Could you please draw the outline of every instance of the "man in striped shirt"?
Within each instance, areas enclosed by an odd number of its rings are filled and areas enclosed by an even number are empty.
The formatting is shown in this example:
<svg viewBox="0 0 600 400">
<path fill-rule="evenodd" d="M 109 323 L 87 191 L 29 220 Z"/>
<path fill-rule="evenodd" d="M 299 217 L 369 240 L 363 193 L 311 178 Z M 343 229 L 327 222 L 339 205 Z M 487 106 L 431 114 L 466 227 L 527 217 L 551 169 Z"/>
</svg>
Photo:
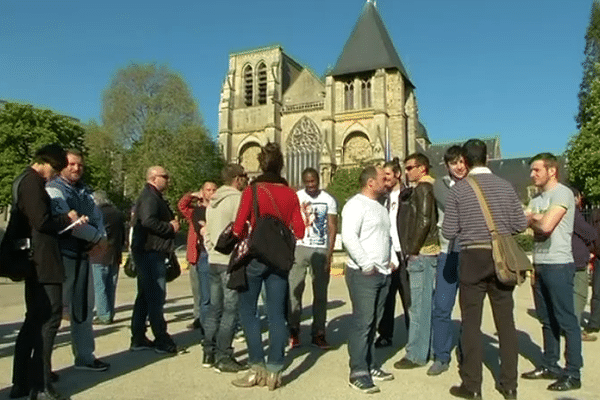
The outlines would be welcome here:
<svg viewBox="0 0 600 400">
<path fill-rule="evenodd" d="M 462 384 L 451 388 L 450 393 L 457 397 L 471 399 L 481 399 L 483 349 L 480 330 L 483 304 L 485 295 L 489 296 L 499 340 L 501 373 L 497 383 L 498 391 L 507 399 L 517 399 L 517 373 L 518 345 L 513 313 L 514 304 L 512 294 L 514 287 L 502 284 L 496 277 L 491 248 L 491 237 L 479 201 L 466 178 L 455 184 L 448 193 L 442 231 L 444 237 L 450 240 L 457 238 L 460 246 L 459 273 L 459 301 L 462 318 L 461 345 L 462 355 L 459 368 Z M 487 201 L 497 228 L 500 234 L 512 234 L 523 231 L 527 226 L 527 221 L 520 202 L 511 184 L 495 175 L 486 167 L 487 157 L 487 149 L 484 141 L 472 139 L 463 144 L 464 156 L 469 172 L 468 177 L 477 181 Z"/>
</svg>

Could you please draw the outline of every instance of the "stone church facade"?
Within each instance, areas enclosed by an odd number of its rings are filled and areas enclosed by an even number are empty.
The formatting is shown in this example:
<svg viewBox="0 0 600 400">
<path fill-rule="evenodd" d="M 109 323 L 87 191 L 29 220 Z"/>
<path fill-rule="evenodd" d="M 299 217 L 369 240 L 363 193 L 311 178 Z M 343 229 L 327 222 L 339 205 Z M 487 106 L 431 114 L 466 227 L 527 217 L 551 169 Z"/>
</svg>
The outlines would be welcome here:
<svg viewBox="0 0 600 400">
<path fill-rule="evenodd" d="M 258 174 L 257 155 L 261 146 L 270 141 L 279 143 L 285 156 L 284 175 L 293 186 L 301 186 L 300 174 L 303 169 L 310 166 L 321 172 L 321 185 L 326 186 L 337 169 L 359 165 L 365 162 L 380 162 L 398 155 L 401 160 L 408 154 L 428 145 L 427 135 L 419 120 L 415 88 L 405 69 L 374 4 L 368 0 L 334 68 L 322 79 L 287 55 L 279 45 L 230 54 L 228 71 L 222 88 L 219 110 L 219 142 L 226 161 L 241 163 L 250 174 Z"/>
</svg>

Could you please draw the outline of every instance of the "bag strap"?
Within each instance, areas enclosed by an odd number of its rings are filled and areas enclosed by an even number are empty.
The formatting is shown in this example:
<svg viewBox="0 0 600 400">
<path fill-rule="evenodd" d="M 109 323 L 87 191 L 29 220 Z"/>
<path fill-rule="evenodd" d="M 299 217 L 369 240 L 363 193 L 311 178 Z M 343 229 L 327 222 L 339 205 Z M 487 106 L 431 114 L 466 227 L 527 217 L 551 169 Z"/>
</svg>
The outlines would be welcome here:
<svg viewBox="0 0 600 400">
<path fill-rule="evenodd" d="M 12 190 L 12 204 L 11 213 L 13 213 L 17 211 L 18 196 L 18 190 L 19 186 L 25 175 L 25 171 L 17 177 L 13 183 Z"/>
<path fill-rule="evenodd" d="M 258 208 L 257 195 L 257 189 L 256 184 L 252 184 L 251 186 L 253 201 L 253 208 L 255 219 L 257 221 L 260 215 L 260 213 Z"/>
<path fill-rule="evenodd" d="M 468 176 L 466 180 L 474 191 L 478 199 L 480 206 L 485 218 L 487 226 L 491 234 L 492 233 L 497 232 L 496 226 L 493 219 L 490 208 L 478 182 L 472 177 Z"/>
<path fill-rule="evenodd" d="M 281 214 L 277 205 L 273 198 L 273 197 L 271 193 L 268 189 L 263 187 L 263 189 L 267 194 L 270 199 L 273 206 L 280 220 L 283 221 Z M 257 198 L 255 185 L 253 185 L 253 201 L 254 205 L 253 205 L 256 218 L 257 218 L 257 220 L 260 215 L 258 211 Z"/>
</svg>

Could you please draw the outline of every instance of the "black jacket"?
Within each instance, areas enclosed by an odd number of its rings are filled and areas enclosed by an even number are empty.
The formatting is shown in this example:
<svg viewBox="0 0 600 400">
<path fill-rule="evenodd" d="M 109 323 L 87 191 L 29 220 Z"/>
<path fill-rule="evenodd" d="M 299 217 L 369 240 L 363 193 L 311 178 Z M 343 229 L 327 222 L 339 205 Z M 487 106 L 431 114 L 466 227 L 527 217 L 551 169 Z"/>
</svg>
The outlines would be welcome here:
<svg viewBox="0 0 600 400">
<path fill-rule="evenodd" d="M 134 214 L 132 246 L 132 250 L 139 252 L 150 251 L 170 252 L 174 250 L 174 244 L 175 232 L 172 226 L 169 222 L 174 219 L 174 215 L 168 204 L 161 194 L 153 185 L 146 183 L 136 203 Z"/>
<path fill-rule="evenodd" d="M 6 234 L 11 235 L 12 239 L 31 238 L 33 253 L 33 260 L 37 279 L 40 283 L 51 284 L 62 284 L 65 278 L 64 269 L 58 242 L 58 232 L 69 225 L 70 219 L 66 214 L 52 215 L 51 208 L 51 200 L 45 189 L 45 179 L 29 166 L 23 171 L 24 175 L 17 190 L 18 196 L 16 211 L 11 216 Z"/>
<path fill-rule="evenodd" d="M 407 255 L 416 255 L 420 254 L 421 250 L 426 247 L 431 247 L 432 251 L 427 251 L 426 253 L 437 254 L 439 251 L 439 242 L 437 222 L 438 222 L 438 214 L 432 184 L 428 182 L 420 182 L 416 187 L 404 189 L 400 194 L 399 207 L 397 218 L 397 227 L 403 252 Z"/>
</svg>

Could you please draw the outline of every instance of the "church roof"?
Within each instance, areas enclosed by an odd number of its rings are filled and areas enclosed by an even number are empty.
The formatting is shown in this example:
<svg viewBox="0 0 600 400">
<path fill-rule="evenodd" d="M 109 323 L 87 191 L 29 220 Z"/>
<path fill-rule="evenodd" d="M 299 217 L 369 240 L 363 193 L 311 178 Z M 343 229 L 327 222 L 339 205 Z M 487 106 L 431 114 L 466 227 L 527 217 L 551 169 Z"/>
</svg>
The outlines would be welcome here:
<svg viewBox="0 0 600 400">
<path fill-rule="evenodd" d="M 386 28 L 373 2 L 367 0 L 357 22 L 339 57 L 335 66 L 331 73 L 332 76 L 336 76 L 350 74 L 375 70 L 381 68 L 397 68 L 410 85 L 414 87 L 403 65 Z"/>
</svg>

